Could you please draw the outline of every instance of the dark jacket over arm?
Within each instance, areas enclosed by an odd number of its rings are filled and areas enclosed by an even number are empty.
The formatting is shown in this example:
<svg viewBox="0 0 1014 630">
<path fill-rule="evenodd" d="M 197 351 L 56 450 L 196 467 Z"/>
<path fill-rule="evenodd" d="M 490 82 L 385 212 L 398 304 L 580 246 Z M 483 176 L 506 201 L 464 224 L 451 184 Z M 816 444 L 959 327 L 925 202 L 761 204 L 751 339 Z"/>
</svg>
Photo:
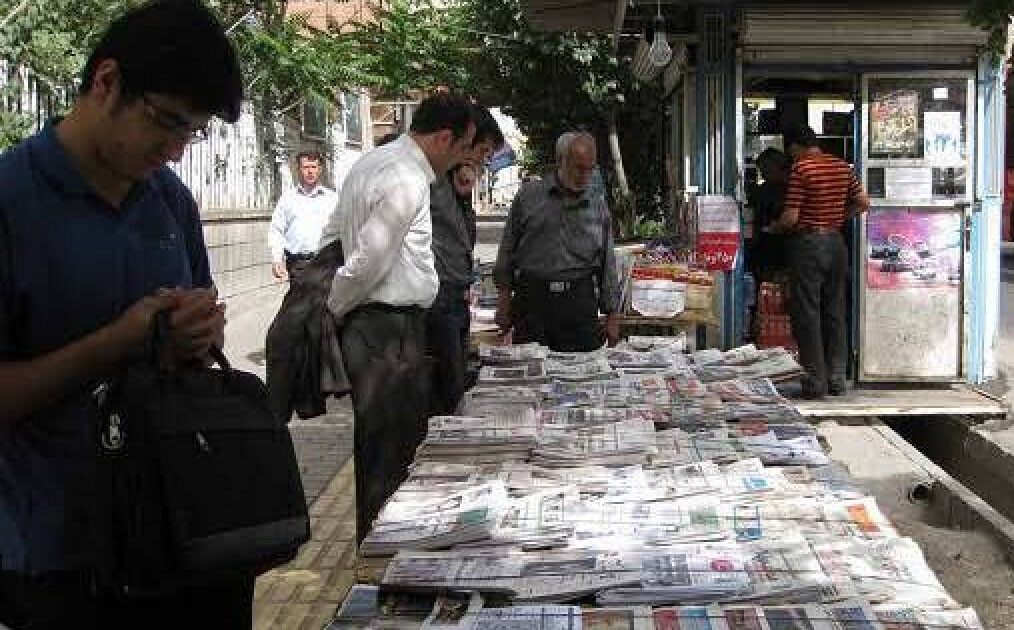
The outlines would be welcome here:
<svg viewBox="0 0 1014 630">
<path fill-rule="evenodd" d="M 331 395 L 339 397 L 351 391 L 341 352 L 341 322 L 327 309 L 327 300 L 335 271 L 343 264 L 344 259 L 340 241 L 336 241 L 323 249 L 300 274 L 292 276 L 292 283 L 268 332 L 266 342 L 267 381 L 273 413 L 280 419 L 287 422 L 294 411 L 302 418 L 316 417 L 326 412 L 325 399 Z"/>
</svg>

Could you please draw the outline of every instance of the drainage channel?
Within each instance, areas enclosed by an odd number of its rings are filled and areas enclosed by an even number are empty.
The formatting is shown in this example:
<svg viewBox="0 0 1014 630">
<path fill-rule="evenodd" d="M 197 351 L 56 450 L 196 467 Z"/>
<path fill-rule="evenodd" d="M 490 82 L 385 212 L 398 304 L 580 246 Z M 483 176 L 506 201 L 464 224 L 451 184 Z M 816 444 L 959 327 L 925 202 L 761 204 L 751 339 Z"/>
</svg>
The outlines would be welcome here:
<svg viewBox="0 0 1014 630">
<path fill-rule="evenodd" d="M 906 521 L 898 528 L 918 542 L 941 580 L 958 600 L 975 607 L 986 628 L 1014 628 L 1014 461 L 1014 429 L 1005 421 L 984 422 L 962 416 L 931 416 L 884 421 L 885 426 L 899 447 L 899 456 L 911 460 L 928 473 L 925 478 L 912 480 L 904 490 L 904 501 L 919 518 Z"/>
</svg>

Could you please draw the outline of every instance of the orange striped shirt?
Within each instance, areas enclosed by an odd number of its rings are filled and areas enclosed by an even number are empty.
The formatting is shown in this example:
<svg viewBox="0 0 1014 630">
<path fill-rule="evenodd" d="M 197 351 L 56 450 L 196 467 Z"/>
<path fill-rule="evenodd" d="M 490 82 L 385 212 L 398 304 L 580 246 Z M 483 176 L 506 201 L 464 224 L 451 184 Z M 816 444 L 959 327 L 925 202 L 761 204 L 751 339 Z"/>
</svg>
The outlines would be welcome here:
<svg viewBox="0 0 1014 630">
<path fill-rule="evenodd" d="M 828 154 L 821 153 L 800 157 L 791 168 L 785 204 L 785 211 L 794 210 L 798 213 L 797 228 L 840 228 L 848 217 L 848 206 L 857 200 L 862 191 L 858 180 L 849 164 L 839 158 Z"/>
</svg>

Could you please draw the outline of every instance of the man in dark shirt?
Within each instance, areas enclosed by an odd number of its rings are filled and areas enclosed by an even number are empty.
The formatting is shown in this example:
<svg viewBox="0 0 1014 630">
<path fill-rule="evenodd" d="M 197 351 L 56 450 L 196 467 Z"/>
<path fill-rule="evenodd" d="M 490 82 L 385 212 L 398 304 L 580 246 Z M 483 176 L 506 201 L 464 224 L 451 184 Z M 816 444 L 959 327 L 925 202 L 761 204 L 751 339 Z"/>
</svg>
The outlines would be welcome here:
<svg viewBox="0 0 1014 630">
<path fill-rule="evenodd" d="M 96 417 L 90 395 L 98 383 L 143 354 L 155 312 L 169 309 L 172 348 L 179 361 L 204 358 L 211 343 L 222 343 L 225 315 L 213 287 L 196 203 L 188 190 L 164 163 L 180 159 L 188 143 L 203 138 L 210 115 L 236 121 L 242 95 L 241 73 L 234 52 L 215 17 L 195 0 L 158 1 L 134 10 L 113 23 L 90 56 L 82 76 L 81 91 L 71 113 L 0 157 L 0 566 L 0 622 L 14 628 L 72 628 L 251 627 L 252 577 L 237 576 L 155 597 L 137 597 L 103 580 L 113 560 L 103 552 L 112 536 L 98 507 L 105 492 L 97 473 Z"/>
<path fill-rule="evenodd" d="M 754 209 L 754 231 L 751 270 L 758 282 L 773 281 L 776 274 L 784 271 L 786 264 L 785 235 L 770 233 L 770 225 L 780 218 L 784 205 L 791 162 L 786 154 L 774 148 L 768 148 L 756 157 L 756 166 L 764 181 L 752 191 L 751 202 Z"/>
<path fill-rule="evenodd" d="M 544 180 L 526 183 L 516 195 L 506 223 L 494 271 L 498 294 L 497 323 L 505 332 L 513 327 L 513 342 L 520 343 L 536 341 L 558 351 L 590 351 L 601 347 L 603 339 L 598 317 L 599 310 L 607 315 L 606 338 L 613 345 L 618 339 L 619 292 L 609 209 L 602 195 L 590 193 L 587 189 L 596 165 L 596 142 L 588 133 L 568 133 L 561 136 L 557 147 L 558 171 Z"/>
<path fill-rule="evenodd" d="M 475 169 L 504 144 L 504 139 L 497 123 L 487 109 L 475 105 L 476 134 L 470 153 L 462 164 L 437 179 L 430 188 L 433 235 L 432 245 L 439 282 L 438 294 L 426 317 L 427 351 L 433 362 L 433 415 L 453 414 L 465 390 L 467 345 L 470 320 L 468 298 L 473 272 L 473 253 L 476 235 L 475 215 L 471 201 L 471 191 L 456 191 L 454 180 L 460 168 Z"/>
<path fill-rule="evenodd" d="M 788 251 L 789 269 L 790 315 L 793 333 L 799 346 L 800 361 L 806 372 L 803 382 L 803 397 L 818 398 L 826 394 L 841 395 L 845 393 L 847 350 L 845 315 L 845 296 L 848 260 L 842 229 L 846 220 L 867 210 L 870 203 L 849 164 L 838 158 L 822 152 L 812 129 L 805 125 L 798 125 L 785 130 L 784 143 L 794 161 L 790 175 L 784 210 L 781 217 L 772 227 L 775 232 L 790 232 Z"/>
</svg>

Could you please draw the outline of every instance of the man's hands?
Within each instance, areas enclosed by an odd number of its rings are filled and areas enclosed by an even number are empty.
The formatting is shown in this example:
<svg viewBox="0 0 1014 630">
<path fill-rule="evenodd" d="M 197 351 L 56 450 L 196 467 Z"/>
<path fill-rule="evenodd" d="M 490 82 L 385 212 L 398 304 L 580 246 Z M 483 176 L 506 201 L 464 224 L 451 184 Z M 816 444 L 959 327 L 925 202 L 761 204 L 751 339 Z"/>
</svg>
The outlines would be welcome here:
<svg viewBox="0 0 1014 630">
<path fill-rule="evenodd" d="M 201 359 L 205 358 L 212 344 L 220 345 L 224 342 L 225 304 L 217 301 L 217 292 L 213 289 L 195 289 L 185 291 L 175 290 L 174 303 L 169 319 L 170 341 L 173 353 L 179 360 Z"/>
<path fill-rule="evenodd" d="M 212 344 L 220 344 L 224 341 L 225 305 L 217 302 L 217 292 L 212 289 L 161 289 L 154 295 L 143 298 L 126 311 L 113 325 L 113 332 L 118 341 L 128 348 L 136 349 L 147 339 L 153 325 L 154 315 L 163 310 L 170 310 L 169 323 L 170 344 L 173 355 L 180 360 L 204 359 Z"/>
<path fill-rule="evenodd" d="M 501 289 L 498 293 L 497 300 L 497 304 L 495 316 L 495 322 L 500 329 L 502 334 L 506 334 L 512 327 L 511 320 L 510 297 L 510 291 L 506 289 Z"/>
<path fill-rule="evenodd" d="M 272 262 L 272 272 L 275 278 L 288 281 L 289 277 L 286 264 L 283 260 L 279 262 Z"/>
<path fill-rule="evenodd" d="M 620 328 L 618 315 L 614 313 L 610 313 L 606 315 L 605 329 L 607 342 L 610 347 L 617 345 L 620 339 Z"/>
</svg>

